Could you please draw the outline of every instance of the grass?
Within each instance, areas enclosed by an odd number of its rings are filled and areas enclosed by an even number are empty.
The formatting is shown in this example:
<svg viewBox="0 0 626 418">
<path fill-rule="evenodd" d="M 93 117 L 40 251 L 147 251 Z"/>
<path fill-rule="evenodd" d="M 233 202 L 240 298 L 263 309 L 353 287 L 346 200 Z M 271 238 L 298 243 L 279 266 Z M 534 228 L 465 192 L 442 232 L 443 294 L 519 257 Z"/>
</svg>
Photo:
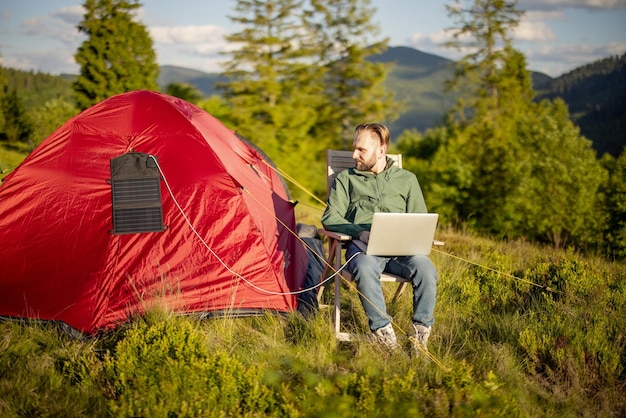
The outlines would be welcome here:
<svg viewBox="0 0 626 418">
<path fill-rule="evenodd" d="M 4 142 L 0 142 L 0 182 L 25 159 L 29 151 L 27 145 L 19 143 L 11 144 Z"/>
<path fill-rule="evenodd" d="M 442 251 L 431 255 L 440 272 L 436 321 L 429 346 L 433 359 L 413 354 L 401 332 L 410 325 L 410 296 L 406 293 L 390 310 L 404 349 L 390 354 L 366 338 L 366 321 L 355 290 L 342 291 L 343 324 L 364 337 L 349 343 L 338 343 L 333 334 L 329 311 L 323 310 L 308 319 L 298 314 L 201 320 L 156 309 L 112 332 L 87 339 L 73 339 L 54 323 L 0 321 L 0 415 L 4 417 L 31 416 L 290 416 L 514 416 L 531 417 L 624 416 L 626 412 L 626 332 L 625 265 L 519 242 L 499 242 L 451 230 L 442 230 L 439 236 L 446 244 Z M 385 282 L 385 290 L 390 298 L 394 285 Z"/>
<path fill-rule="evenodd" d="M 313 317 L 268 315 L 251 318 L 222 318 L 202 321 L 156 309 L 114 331 L 86 339 L 71 338 L 59 324 L 24 320 L 0 322 L 0 417 L 41 416 L 337 416 L 514 416 L 531 417 L 626 416 L 626 325 L 625 264 L 517 241 L 496 241 L 463 231 L 440 230 L 438 238 L 446 244 L 431 255 L 440 273 L 435 325 L 429 346 L 433 358 L 413 353 L 403 332 L 410 326 L 411 297 L 406 294 L 389 307 L 404 350 L 390 354 L 367 339 L 367 322 L 356 293 L 347 283 L 342 292 L 342 325 L 363 338 L 340 344 L 333 334 L 329 311 L 323 310 Z M 323 208 L 305 200 L 295 207 L 298 221 L 318 226 Z M 0 146 L 0 166 L 5 172 L 24 158 L 24 150 Z M 395 285 L 385 282 L 385 291 L 390 300 Z M 329 288 L 324 297 L 333 297 Z"/>
</svg>

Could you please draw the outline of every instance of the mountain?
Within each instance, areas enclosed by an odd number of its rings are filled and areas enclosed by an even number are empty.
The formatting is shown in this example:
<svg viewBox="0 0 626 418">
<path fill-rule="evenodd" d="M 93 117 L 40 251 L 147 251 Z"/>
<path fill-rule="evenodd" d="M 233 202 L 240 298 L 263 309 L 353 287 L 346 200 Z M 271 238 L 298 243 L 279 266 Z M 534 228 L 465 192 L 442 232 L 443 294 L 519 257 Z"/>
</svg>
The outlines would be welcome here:
<svg viewBox="0 0 626 418">
<path fill-rule="evenodd" d="M 391 124 L 390 129 L 398 133 L 408 129 L 417 129 L 423 132 L 429 128 L 442 124 L 444 115 L 454 104 L 455 96 L 445 91 L 445 83 L 454 77 L 454 61 L 407 47 L 389 47 L 385 52 L 370 58 L 372 62 L 390 63 L 395 64 L 388 76 L 386 82 L 388 88 L 395 92 L 397 98 L 404 101 L 407 105 L 407 111 L 401 115 L 399 119 Z M 532 82 L 535 88 L 544 86 L 552 81 L 551 77 L 543 73 L 531 71 Z"/>
<path fill-rule="evenodd" d="M 619 57 L 612 57 L 583 66 L 556 78 L 537 72 L 531 72 L 534 87 L 537 92 L 537 100 L 561 97 L 569 106 L 572 119 L 580 128 L 582 134 L 593 141 L 594 147 L 600 155 L 606 152 L 617 157 L 626 143 L 626 54 Z M 397 138 L 404 130 L 416 129 L 422 132 L 441 124 L 444 116 L 454 103 L 454 96 L 445 92 L 445 82 L 453 77 L 454 61 L 407 47 L 390 47 L 383 53 L 369 57 L 372 62 L 394 63 L 393 67 L 387 77 L 386 84 L 395 94 L 397 99 L 405 102 L 406 110 L 397 121 L 390 124 L 393 138 Z M 53 76 L 4 68 L 10 89 L 15 88 L 22 93 L 27 106 L 40 105 L 51 97 L 66 98 L 71 92 L 71 81 L 75 76 Z M 174 66 L 162 66 L 157 83 L 163 91 L 169 83 L 188 83 L 195 86 L 207 97 L 218 94 L 215 83 L 226 80 L 218 74 Z"/>
<path fill-rule="evenodd" d="M 388 76 L 386 83 L 387 87 L 394 91 L 398 100 L 406 101 L 406 112 L 401 115 L 400 119 L 389 125 L 395 138 L 405 129 L 416 129 L 423 131 L 441 123 L 443 115 L 453 103 L 454 99 L 444 92 L 444 83 L 453 73 L 453 61 L 437 56 L 406 47 L 392 47 L 383 53 L 369 58 L 372 62 L 395 63 L 394 67 Z M 163 89 L 170 83 L 187 83 L 195 86 L 207 97 L 219 93 L 215 87 L 215 82 L 226 80 L 217 74 L 210 73 L 173 66 L 162 66 L 158 81 L 159 86 Z"/>
<path fill-rule="evenodd" d="M 388 75 L 386 82 L 386 86 L 395 93 L 396 98 L 406 103 L 406 111 L 394 122 L 390 124 L 392 135 L 397 138 L 398 134 L 407 129 L 416 129 L 422 131 L 442 123 L 443 116 L 450 108 L 454 102 L 454 97 L 446 93 L 444 86 L 446 81 L 452 76 L 454 63 L 453 61 L 407 47 L 391 47 L 382 53 L 369 58 L 373 62 L 393 64 L 393 68 Z"/>
<path fill-rule="evenodd" d="M 370 62 L 376 62 L 394 64 L 386 80 L 386 86 L 395 93 L 397 99 L 404 102 L 406 106 L 406 110 L 398 119 L 390 124 L 393 138 L 397 138 L 403 130 L 416 129 L 423 132 L 427 129 L 441 124 L 444 116 L 454 103 L 455 97 L 445 91 L 445 82 L 453 77 L 454 71 L 454 61 L 408 47 L 389 47 L 385 52 L 370 57 Z M 158 82 L 162 89 L 171 82 L 186 83 L 196 86 L 206 97 L 218 93 L 214 86 L 216 81 L 224 81 L 219 75 L 173 66 L 162 66 Z M 543 86 L 553 79 L 545 74 L 532 72 L 533 82 Z"/>
<path fill-rule="evenodd" d="M 581 128 L 581 134 L 593 141 L 593 146 L 600 156 L 606 153 L 617 156 L 624 151 L 626 144 L 626 54 L 607 58 L 580 67 L 555 79 L 538 89 L 538 99 L 553 99 L 560 96 L 568 105 L 571 119 Z"/>
<path fill-rule="evenodd" d="M 196 87 L 202 92 L 205 97 L 209 97 L 216 94 L 219 94 L 215 86 L 217 82 L 227 80 L 218 74 L 212 73 L 207 73 L 197 70 L 174 66 L 166 65 L 160 67 L 160 71 L 158 79 L 159 86 L 163 89 L 170 83 L 187 83 Z"/>
</svg>

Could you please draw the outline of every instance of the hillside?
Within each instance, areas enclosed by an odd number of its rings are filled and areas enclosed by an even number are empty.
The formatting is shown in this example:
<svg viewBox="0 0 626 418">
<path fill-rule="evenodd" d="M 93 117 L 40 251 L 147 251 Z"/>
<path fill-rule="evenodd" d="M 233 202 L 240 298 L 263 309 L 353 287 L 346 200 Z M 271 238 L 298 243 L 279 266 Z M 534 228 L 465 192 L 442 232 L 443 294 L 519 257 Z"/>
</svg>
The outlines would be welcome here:
<svg viewBox="0 0 626 418">
<path fill-rule="evenodd" d="M 446 93 L 444 88 L 445 82 L 453 76 L 454 62 L 448 59 L 411 48 L 402 47 L 390 47 L 383 53 L 370 57 L 370 61 L 394 64 L 393 68 L 390 72 L 386 81 L 388 88 L 395 92 L 397 99 L 406 102 L 407 111 L 397 120 L 389 124 L 393 135 L 396 139 L 403 130 L 416 129 L 422 131 L 440 124 L 445 113 L 454 103 L 454 97 Z M 212 74 L 180 67 L 170 66 L 162 66 L 158 84 L 163 88 L 171 82 L 189 83 L 197 87 L 207 97 L 217 92 L 213 85 L 220 79 L 219 74 Z M 533 81 L 538 85 L 545 85 L 553 79 L 542 73 L 532 72 Z"/>
<path fill-rule="evenodd" d="M 626 417 L 626 341 L 623 334 L 626 317 L 625 282 L 626 266 L 573 253 L 509 240 L 499 242 L 449 230 L 440 230 L 439 238 L 446 242 L 441 251 L 433 251 L 432 258 L 439 271 L 437 308 L 428 353 L 413 350 L 404 330 L 411 326 L 412 292 L 404 292 L 393 305 L 393 320 L 402 348 L 391 353 L 372 342 L 356 288 L 344 282 L 341 297 L 342 323 L 357 337 L 351 342 L 336 341 L 330 308 L 308 317 L 293 314 L 242 318 L 231 317 L 200 320 L 150 306 L 146 315 L 93 338 L 75 339 L 62 332 L 68 328 L 51 322 L 0 320 L 0 417 L 34 417 L 187 416 L 210 417 L 242 416 L 293 417 Z M 395 283 L 384 282 L 383 291 L 389 301 L 396 289 Z M 332 304 L 332 283 L 326 286 L 322 301 Z"/>
<path fill-rule="evenodd" d="M 626 143 L 626 116 L 625 111 L 626 91 L 626 60 L 623 56 L 604 59 L 584 66 L 555 79 L 539 72 L 531 72 L 533 84 L 538 93 L 537 99 L 561 97 L 569 105 L 573 121 L 580 126 L 582 134 L 593 141 L 594 147 L 600 155 L 607 152 L 617 157 Z M 396 94 L 397 99 L 405 102 L 407 111 L 397 120 L 390 124 L 393 138 L 397 138 L 404 130 L 415 129 L 422 131 L 441 124 L 444 115 L 454 102 L 454 97 L 445 92 L 444 83 L 453 77 L 453 61 L 407 47 L 391 47 L 383 53 L 369 58 L 374 62 L 394 63 L 385 84 Z M 23 96 L 26 106 L 36 106 L 54 97 L 67 98 L 71 93 L 72 76 L 55 76 L 9 69 L 5 69 L 10 88 L 17 88 Z M 220 75 L 187 68 L 163 65 L 158 80 L 159 85 L 163 90 L 170 83 L 188 83 L 195 86 L 207 97 L 218 93 L 215 87 L 216 82 L 223 80 Z"/>
<path fill-rule="evenodd" d="M 599 155 L 606 153 L 616 156 L 622 152 L 626 143 L 626 53 L 621 56 L 610 57 L 578 68 L 553 80 L 539 89 L 538 98 L 554 99 L 559 96 L 568 104 L 572 120 L 580 126 L 582 135 L 593 140 L 594 146 Z"/>
<path fill-rule="evenodd" d="M 70 99 L 72 94 L 72 82 L 76 76 L 57 76 L 44 73 L 29 71 L 25 71 L 3 67 L 4 75 L 7 81 L 7 91 L 17 91 L 27 108 L 38 106 L 52 99 L 58 98 L 63 99 Z"/>
<path fill-rule="evenodd" d="M 170 83 L 188 83 L 198 88 L 203 93 L 205 97 L 209 97 L 215 94 L 219 94 L 215 86 L 218 81 L 224 80 L 225 79 L 218 74 L 213 73 L 213 74 L 187 68 L 167 65 L 160 67 L 160 73 L 158 79 L 159 86 L 163 89 Z"/>
<path fill-rule="evenodd" d="M 454 97 L 446 94 L 444 89 L 445 81 L 453 75 L 453 61 L 435 55 L 429 54 L 407 47 L 392 47 L 383 53 L 372 57 L 370 61 L 394 64 L 392 69 L 386 81 L 387 87 L 395 92 L 397 99 L 405 102 L 408 110 L 396 121 L 390 124 L 393 137 L 397 137 L 402 131 L 409 129 L 416 129 L 422 131 L 440 124 L 445 113 L 454 103 Z"/>
</svg>

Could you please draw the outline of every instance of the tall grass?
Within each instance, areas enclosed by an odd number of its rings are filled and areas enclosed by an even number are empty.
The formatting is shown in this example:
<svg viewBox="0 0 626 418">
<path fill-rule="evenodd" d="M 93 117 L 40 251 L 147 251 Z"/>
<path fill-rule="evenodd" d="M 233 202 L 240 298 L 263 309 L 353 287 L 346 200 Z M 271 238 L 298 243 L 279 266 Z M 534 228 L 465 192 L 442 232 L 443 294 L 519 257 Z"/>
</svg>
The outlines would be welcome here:
<svg viewBox="0 0 626 418">
<path fill-rule="evenodd" d="M 0 182 L 24 160 L 27 155 L 29 150 L 27 144 L 0 142 Z"/>
<path fill-rule="evenodd" d="M 357 294 L 346 285 L 342 293 L 342 322 L 351 331 L 364 337 L 347 343 L 338 342 L 333 335 L 330 312 L 323 310 L 308 319 L 297 314 L 201 320 L 156 309 L 112 332 L 87 339 L 73 339 L 54 323 L 0 321 L 0 416 L 208 416 L 347 417 L 360 416 L 626 416 L 626 341 L 625 265 L 519 242 L 499 242 L 449 230 L 439 233 L 446 246 L 431 255 L 440 272 L 435 324 L 429 346 L 433 358 L 413 353 L 403 332 L 410 326 L 411 297 L 405 294 L 390 308 L 403 349 L 390 353 L 368 339 L 366 322 Z M 393 285 L 385 282 L 385 290 L 391 298 Z"/>
</svg>

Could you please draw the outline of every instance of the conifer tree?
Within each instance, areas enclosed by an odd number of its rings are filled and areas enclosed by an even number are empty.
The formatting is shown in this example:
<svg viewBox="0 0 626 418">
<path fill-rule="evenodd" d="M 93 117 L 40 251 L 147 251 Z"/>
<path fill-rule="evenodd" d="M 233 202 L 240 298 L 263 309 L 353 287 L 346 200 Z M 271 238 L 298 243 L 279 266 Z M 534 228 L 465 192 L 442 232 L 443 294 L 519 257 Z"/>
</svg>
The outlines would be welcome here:
<svg viewBox="0 0 626 418">
<path fill-rule="evenodd" d="M 371 0 L 311 0 L 311 9 L 306 15 L 307 27 L 312 35 L 312 44 L 316 44 L 319 65 L 323 68 L 322 82 L 325 87 L 323 101 L 319 109 L 320 118 L 313 135 L 331 139 L 328 147 L 351 149 L 354 127 L 363 122 L 390 122 L 397 118 L 402 105 L 395 100 L 394 94 L 383 85 L 391 67 L 387 64 L 368 61 L 368 57 L 384 52 L 387 47 L 388 39 L 379 39 L 380 29 L 372 21 L 376 9 L 370 8 Z"/>
<path fill-rule="evenodd" d="M 188 83 L 180 83 L 174 82 L 168 84 L 165 89 L 165 93 L 172 96 L 182 99 L 191 103 L 198 104 L 202 100 L 203 96 L 202 92 L 195 86 Z"/>
<path fill-rule="evenodd" d="M 508 82 L 506 72 L 502 71 L 508 61 L 517 59 L 516 52 L 511 43 L 511 33 L 518 25 L 522 12 L 516 8 L 517 0 L 455 0 L 454 4 L 445 6 L 449 15 L 457 24 L 452 30 L 453 40 L 446 45 L 461 51 L 471 51 L 455 64 L 455 76 L 447 85 L 448 89 L 459 92 L 459 99 L 454 113 L 462 121 L 466 120 L 468 110 L 471 116 L 482 110 L 496 111 L 502 108 L 498 99 L 504 84 Z"/>
<path fill-rule="evenodd" d="M 5 73 L 5 68 L 1 65 L 1 61 L 0 62 L 0 103 L 2 103 L 5 94 L 7 90 L 7 81 Z M 5 121 L 4 112 L 0 106 L 0 133 L 4 131 L 4 125 Z M 0 61 L 2 55 L 0 54 Z"/>
<path fill-rule="evenodd" d="M 231 108 L 231 114 L 228 121 L 243 136 L 250 140 L 271 157 L 278 166 L 303 182 L 307 186 L 311 186 L 312 171 L 318 167 L 315 163 L 303 165 L 301 159 L 311 157 L 320 145 L 311 140 L 308 134 L 317 119 L 316 111 L 322 95 L 322 86 L 314 77 L 315 67 L 311 66 L 311 53 L 302 41 L 302 0 L 238 0 L 232 20 L 243 28 L 240 32 L 229 35 L 226 39 L 238 47 L 229 53 L 231 57 L 224 68 L 223 74 L 228 81 L 220 85 L 225 99 Z"/>
<path fill-rule="evenodd" d="M 4 140 L 15 143 L 20 142 L 27 144 L 32 148 L 35 145 L 32 138 L 33 128 L 32 121 L 27 112 L 22 100 L 15 89 L 1 96 L 0 103 L 0 112 L 3 116 L 4 122 L 0 130 L 0 140 Z"/>
<path fill-rule="evenodd" d="M 305 84 L 307 70 L 299 61 L 303 54 L 298 45 L 299 14 L 301 10 L 301 1 L 291 0 L 284 1 L 270 0 L 239 0 L 235 8 L 236 14 L 230 19 L 244 28 L 241 32 L 229 35 L 225 39 L 239 47 L 229 53 L 231 57 L 224 67 L 223 75 L 227 76 L 228 82 L 220 84 L 224 96 L 233 108 L 232 120 L 246 135 L 253 134 L 251 140 L 261 147 L 267 146 L 277 149 L 281 146 L 278 141 L 279 131 L 290 127 L 297 130 L 298 125 L 308 125 L 301 131 L 306 132 L 314 115 L 299 99 L 304 98 L 311 87 Z M 300 117 L 298 113 L 307 115 Z M 300 79 L 302 84 L 296 83 Z"/>
<path fill-rule="evenodd" d="M 626 149 L 617 159 L 613 160 L 609 171 L 610 175 L 604 188 L 605 200 L 604 204 L 607 217 L 607 221 L 604 232 L 604 241 L 606 248 L 606 252 L 610 256 L 624 260 L 626 259 Z"/>
<path fill-rule="evenodd" d="M 278 164 L 318 195 L 325 195 L 325 183 L 317 180 L 323 172 L 323 153 L 326 148 L 351 147 L 354 126 L 364 121 L 387 121 L 397 116 L 398 105 L 393 101 L 393 95 L 383 84 L 388 70 L 385 65 L 368 62 L 366 57 L 383 51 L 387 41 L 371 41 L 370 36 L 378 30 L 371 22 L 373 10 L 367 8 L 370 0 L 238 0 L 232 20 L 245 29 L 226 38 L 238 48 L 231 52 L 223 74 L 229 80 L 221 86 L 232 111 L 230 118 L 233 126 L 267 153 Z M 309 163 L 301 164 L 302 159 L 307 159 Z"/>
<path fill-rule="evenodd" d="M 501 209 L 516 186 L 517 167 L 524 151 L 519 145 L 514 132 L 516 118 L 527 112 L 532 103 L 533 91 L 524 56 L 512 47 L 510 32 L 518 25 L 521 12 L 515 8 L 515 1 L 493 0 L 455 0 L 454 6 L 446 6 L 451 18 L 456 21 L 457 28 L 453 30 L 454 41 L 447 45 L 470 52 L 456 63 L 454 77 L 447 85 L 448 89 L 457 93 L 457 103 L 448 115 L 448 125 L 451 132 L 448 151 L 459 153 L 455 172 L 459 170 L 465 173 L 463 186 L 455 197 L 453 188 L 445 188 L 453 195 L 459 217 L 491 232 L 501 232 L 509 229 L 508 221 L 500 221 L 502 217 Z"/>
<path fill-rule="evenodd" d="M 139 89 L 158 90 L 157 78 L 159 70 L 151 39 L 145 26 L 135 20 L 134 12 L 142 6 L 137 0 L 85 0 L 84 7 L 86 11 L 82 20 L 77 27 L 79 31 L 85 33 L 88 37 L 77 50 L 75 58 L 80 67 L 80 74 L 74 86 L 78 107 L 84 109 L 112 95 Z"/>
</svg>

